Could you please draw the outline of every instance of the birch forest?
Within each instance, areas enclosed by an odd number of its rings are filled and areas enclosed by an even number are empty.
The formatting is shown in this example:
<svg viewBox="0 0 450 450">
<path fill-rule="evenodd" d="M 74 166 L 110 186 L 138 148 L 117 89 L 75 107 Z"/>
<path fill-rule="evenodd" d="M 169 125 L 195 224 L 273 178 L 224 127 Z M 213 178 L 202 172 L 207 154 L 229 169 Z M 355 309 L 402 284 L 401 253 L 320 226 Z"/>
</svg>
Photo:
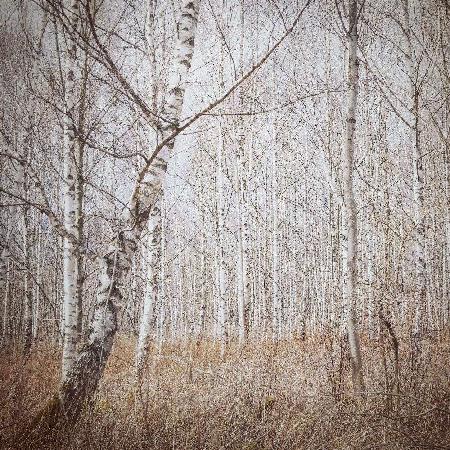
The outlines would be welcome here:
<svg viewBox="0 0 450 450">
<path fill-rule="evenodd" d="M 92 449 L 393 450 L 450 449 L 450 2 L 441 0 L 1 0 L 0 13 L 0 449 Z"/>
</svg>

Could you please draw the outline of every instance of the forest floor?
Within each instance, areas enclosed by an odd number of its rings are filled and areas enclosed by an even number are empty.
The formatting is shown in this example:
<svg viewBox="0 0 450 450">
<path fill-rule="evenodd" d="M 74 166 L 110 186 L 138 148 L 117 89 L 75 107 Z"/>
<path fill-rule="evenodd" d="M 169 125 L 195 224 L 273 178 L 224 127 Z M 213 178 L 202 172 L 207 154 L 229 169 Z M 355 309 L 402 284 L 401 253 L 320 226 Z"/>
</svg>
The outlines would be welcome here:
<svg viewBox="0 0 450 450">
<path fill-rule="evenodd" d="M 349 449 L 450 449 L 450 339 L 448 335 L 435 334 L 418 342 L 399 338 L 398 378 L 396 374 L 395 344 L 387 333 L 384 338 L 363 336 L 362 344 L 367 395 L 363 398 L 352 395 L 350 368 L 345 345 L 328 335 L 302 340 L 293 340 L 280 343 L 249 343 L 244 349 L 232 344 L 223 360 L 217 347 L 209 342 L 194 342 L 165 345 L 159 353 L 152 348 L 142 384 L 137 388 L 133 370 L 135 339 L 123 336 L 117 341 L 95 400 L 86 410 L 79 422 L 62 432 L 17 438 L 23 428 L 57 389 L 59 373 L 59 352 L 57 347 L 43 343 L 36 345 L 29 359 L 25 363 L 16 348 L 0 349 L 0 448 L 128 449 L 309 449 L 326 450 Z"/>
</svg>

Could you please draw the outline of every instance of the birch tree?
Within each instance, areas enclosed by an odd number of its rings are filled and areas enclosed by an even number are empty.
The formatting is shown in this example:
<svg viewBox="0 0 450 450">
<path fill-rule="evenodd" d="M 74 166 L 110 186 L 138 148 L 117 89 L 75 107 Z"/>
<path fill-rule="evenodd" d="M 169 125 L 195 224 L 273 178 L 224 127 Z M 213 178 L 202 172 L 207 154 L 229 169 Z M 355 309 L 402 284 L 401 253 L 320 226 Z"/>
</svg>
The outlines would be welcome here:
<svg viewBox="0 0 450 450">
<path fill-rule="evenodd" d="M 160 276 L 161 262 L 161 243 L 162 221 L 161 209 L 162 205 L 162 192 L 152 209 L 148 223 L 148 244 L 146 263 L 148 268 L 145 291 L 144 304 L 141 320 L 136 355 L 136 371 L 138 379 L 142 376 L 144 365 L 150 342 L 151 330 L 151 326 L 154 319 L 154 313 L 158 300 L 158 293 L 160 285 L 160 280 L 164 282 Z M 152 0 L 148 2 L 147 27 L 146 38 L 150 63 L 151 73 L 149 87 L 152 107 L 155 112 L 157 109 L 157 74 L 155 19 L 156 2 Z M 158 143 L 161 133 L 161 123 L 156 124 L 156 143 Z"/>
<path fill-rule="evenodd" d="M 143 311 L 140 325 L 136 356 L 136 370 L 138 379 L 141 378 L 151 338 L 151 328 L 155 315 L 155 309 L 158 303 L 158 298 L 160 282 L 164 281 L 160 280 L 161 254 L 161 199 L 159 198 L 153 208 L 148 223 L 148 239 L 147 243 L 148 247 L 146 260 L 147 268 L 147 275 Z"/>
<path fill-rule="evenodd" d="M 359 79 L 358 68 L 359 64 L 357 52 L 358 46 L 358 34 L 357 23 L 360 12 L 357 0 L 350 0 L 348 6 L 347 50 L 348 54 L 347 81 L 347 105 L 345 141 L 343 145 L 342 163 L 343 189 L 343 246 L 342 250 L 343 268 L 343 290 L 344 314 L 347 330 L 352 367 L 353 386 L 356 393 L 364 392 L 364 386 L 359 338 L 356 322 L 357 282 L 357 247 L 358 243 L 357 222 L 357 211 L 354 193 L 354 161 L 355 131 L 357 108 L 358 85 Z"/>
<path fill-rule="evenodd" d="M 271 271 L 272 281 L 272 331 L 273 337 L 276 341 L 281 337 L 282 317 L 282 301 L 279 290 L 279 210 L 278 193 L 279 189 L 278 182 L 277 155 L 278 139 L 277 120 L 276 113 L 273 113 L 272 121 L 272 144 L 269 152 L 270 176 L 271 184 L 270 188 L 271 196 L 271 235 L 272 257 Z M 273 79 L 273 87 L 276 93 L 275 84 L 275 79 Z"/>
<path fill-rule="evenodd" d="M 217 217 L 216 232 L 217 236 L 216 251 L 216 269 L 217 273 L 216 277 L 217 295 L 217 334 L 221 347 L 221 355 L 224 356 L 228 338 L 227 327 L 226 289 L 225 255 L 224 244 L 224 228 L 225 216 L 224 193 L 223 155 L 224 143 L 224 130 L 221 128 L 219 140 L 217 147 L 217 161 L 215 179 L 216 177 L 216 197 Z"/>
<path fill-rule="evenodd" d="M 77 125 L 76 119 L 79 96 L 78 84 L 80 80 L 78 68 L 77 47 L 77 39 L 80 11 L 79 0 L 69 0 L 66 8 L 71 29 L 67 36 L 67 48 L 65 62 L 66 66 L 65 71 L 66 78 L 65 83 L 64 147 L 64 227 L 77 241 L 81 240 L 78 226 L 79 208 L 77 208 L 79 192 L 77 187 L 79 158 L 81 145 L 76 131 Z M 64 319 L 64 333 L 62 363 L 62 380 L 65 380 L 76 358 L 78 335 L 78 303 L 79 295 L 78 291 L 79 281 L 79 252 L 73 240 L 64 237 L 63 248 L 63 279 L 64 293 L 63 297 Z"/>
<path fill-rule="evenodd" d="M 237 271 L 238 313 L 239 340 L 242 345 L 245 341 L 248 333 L 249 310 L 249 293 L 250 287 L 248 270 L 249 252 L 249 220 L 247 199 L 248 195 L 248 159 L 246 153 L 246 143 L 245 136 L 244 119 L 242 115 L 238 115 L 235 121 L 235 125 L 237 137 L 237 170 L 239 222 L 237 262 Z M 244 67 L 244 32 L 245 28 L 244 17 L 244 1 L 242 0 L 240 6 L 240 27 L 241 31 L 240 35 L 239 52 L 239 77 L 243 77 Z M 242 86 L 238 90 L 237 97 L 238 109 L 242 109 L 245 103 L 244 96 L 244 90 Z"/>
<path fill-rule="evenodd" d="M 29 205 L 24 205 L 22 215 L 22 233 L 23 245 L 24 263 L 26 270 L 24 272 L 24 313 L 23 317 L 24 323 L 24 341 L 23 350 L 26 355 L 30 352 L 33 340 L 33 304 L 32 283 L 30 277 L 29 271 L 27 270 L 30 266 L 30 211 Z M 24 157 L 25 159 L 25 163 L 23 168 L 19 169 L 22 173 L 18 176 L 22 178 L 23 188 L 23 194 L 25 198 L 29 198 L 30 188 L 30 179 L 26 169 L 26 167 L 29 163 L 29 150 L 26 148 Z"/>
</svg>

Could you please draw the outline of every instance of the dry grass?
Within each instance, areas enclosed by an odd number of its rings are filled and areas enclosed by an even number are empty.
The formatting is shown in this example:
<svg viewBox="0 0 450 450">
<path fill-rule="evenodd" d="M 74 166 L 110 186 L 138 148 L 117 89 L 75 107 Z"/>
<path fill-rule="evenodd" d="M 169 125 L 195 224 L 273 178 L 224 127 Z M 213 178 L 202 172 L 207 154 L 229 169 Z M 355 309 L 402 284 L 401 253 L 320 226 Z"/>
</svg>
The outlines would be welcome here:
<svg viewBox="0 0 450 450">
<path fill-rule="evenodd" d="M 450 339 L 444 335 L 430 337 L 422 341 L 420 358 L 408 339 L 400 339 L 400 381 L 398 391 L 395 385 L 393 349 L 388 339 L 365 338 L 363 343 L 368 396 L 363 400 L 351 395 L 348 360 L 343 344 L 327 335 L 305 341 L 293 340 L 276 346 L 271 343 L 252 344 L 243 349 L 233 345 L 222 362 L 218 349 L 210 342 L 166 345 L 160 355 L 152 349 L 142 385 L 137 389 L 133 377 L 134 340 L 126 337 L 118 339 L 96 399 L 76 426 L 57 432 L 43 432 L 38 436 L 26 436 L 20 443 L 13 439 L 57 388 L 59 352 L 49 345 L 39 345 L 25 364 L 14 349 L 2 350 L 0 376 L 3 382 L 0 386 L 0 444 L 2 448 L 133 449 L 311 449 L 323 450 L 346 449 L 450 449 Z"/>
</svg>

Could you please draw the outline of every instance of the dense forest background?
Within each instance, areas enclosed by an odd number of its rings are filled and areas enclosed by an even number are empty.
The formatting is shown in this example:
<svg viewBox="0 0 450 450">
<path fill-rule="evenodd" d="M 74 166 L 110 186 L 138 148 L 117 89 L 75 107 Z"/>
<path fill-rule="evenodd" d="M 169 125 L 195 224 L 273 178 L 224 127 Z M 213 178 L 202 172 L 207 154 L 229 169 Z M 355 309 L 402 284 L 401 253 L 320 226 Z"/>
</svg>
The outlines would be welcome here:
<svg viewBox="0 0 450 450">
<path fill-rule="evenodd" d="M 5 0 L 0 6 L 0 356 L 0 445 L 6 448 L 84 448 L 397 449 L 450 448 L 450 335 L 450 5 L 447 0 L 172 0 Z"/>
</svg>

